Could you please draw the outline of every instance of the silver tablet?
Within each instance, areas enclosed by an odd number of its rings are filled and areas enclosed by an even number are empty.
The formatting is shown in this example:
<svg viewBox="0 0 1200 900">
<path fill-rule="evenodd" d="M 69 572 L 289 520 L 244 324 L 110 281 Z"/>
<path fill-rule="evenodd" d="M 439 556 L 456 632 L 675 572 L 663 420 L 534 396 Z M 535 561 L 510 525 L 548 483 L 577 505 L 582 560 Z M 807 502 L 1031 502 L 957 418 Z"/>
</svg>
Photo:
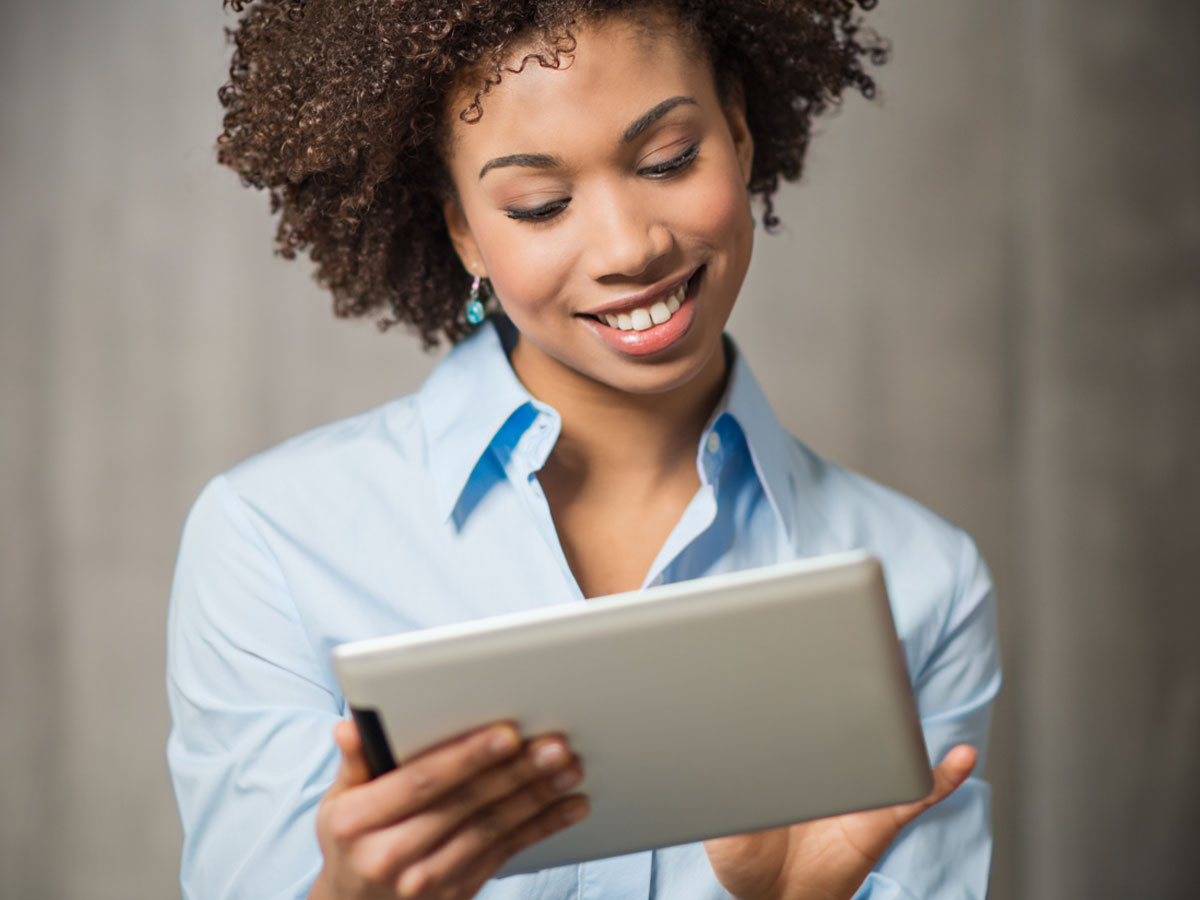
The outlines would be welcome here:
<svg viewBox="0 0 1200 900">
<path fill-rule="evenodd" d="M 495 720 L 512 719 L 526 735 L 562 731 L 583 763 L 590 817 L 517 854 L 496 877 L 770 827 L 919 798 L 933 787 L 928 759 L 878 559 L 857 551 L 692 580 L 560 607 L 545 608 L 341 645 L 334 650 L 334 666 L 368 747 L 372 770 L 377 774 L 444 740 Z"/>
</svg>

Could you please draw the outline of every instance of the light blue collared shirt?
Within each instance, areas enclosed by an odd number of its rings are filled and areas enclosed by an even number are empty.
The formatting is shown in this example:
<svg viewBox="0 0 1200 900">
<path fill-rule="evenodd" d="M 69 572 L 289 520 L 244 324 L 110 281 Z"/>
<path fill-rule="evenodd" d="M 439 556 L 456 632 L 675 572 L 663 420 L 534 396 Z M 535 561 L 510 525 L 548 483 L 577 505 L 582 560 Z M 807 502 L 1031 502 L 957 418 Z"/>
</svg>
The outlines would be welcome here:
<svg viewBox="0 0 1200 900">
<path fill-rule="evenodd" d="M 493 319 L 447 354 L 416 394 L 301 435 L 243 463 L 206 485 L 186 519 L 168 617 L 167 685 L 173 722 L 167 752 L 184 828 L 181 880 L 185 898 L 304 898 L 322 865 L 315 834 L 315 810 L 340 764 L 331 729 L 348 712 L 329 660 L 332 648 L 341 642 L 581 599 L 536 477 L 560 434 L 559 414 L 530 395 L 511 370 L 505 349 L 512 325 Z M 866 548 L 881 557 L 931 759 L 966 741 L 985 749 L 990 706 L 1000 686 L 991 579 L 969 536 L 912 501 L 817 456 L 782 429 L 744 359 L 731 341 L 728 385 L 698 444 L 696 462 L 701 485 L 645 577 L 645 587 L 852 548 Z M 960 900 L 985 896 L 991 850 L 988 785 L 974 776 L 949 799 L 923 815 L 903 832 L 856 895 L 859 899 Z M 479 896 L 488 900 L 704 900 L 729 897 L 716 881 L 701 844 L 695 843 L 489 881 Z"/>
</svg>

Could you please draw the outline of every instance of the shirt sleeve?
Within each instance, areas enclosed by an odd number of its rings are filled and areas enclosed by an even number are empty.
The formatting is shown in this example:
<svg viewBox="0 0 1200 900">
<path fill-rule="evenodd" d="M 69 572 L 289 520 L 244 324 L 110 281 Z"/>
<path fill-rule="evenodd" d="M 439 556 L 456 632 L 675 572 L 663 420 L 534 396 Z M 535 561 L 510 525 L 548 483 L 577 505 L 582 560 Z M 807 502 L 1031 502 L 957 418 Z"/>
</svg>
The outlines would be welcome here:
<svg viewBox="0 0 1200 900">
<path fill-rule="evenodd" d="M 981 900 L 986 896 L 992 849 L 990 817 L 990 786 L 983 778 L 991 707 L 1001 685 L 1000 659 L 996 635 L 993 581 L 973 542 L 964 533 L 957 583 L 937 640 L 914 678 L 914 690 L 931 765 L 936 765 L 955 744 L 968 743 L 978 750 L 978 762 L 972 775 L 949 798 L 921 815 L 902 831 L 855 896 L 855 900 Z"/>
<path fill-rule="evenodd" d="M 321 857 L 315 834 L 316 806 L 335 774 L 339 760 L 331 730 L 340 717 L 339 702 L 323 677 L 311 644 L 294 605 L 283 572 L 243 504 L 222 476 L 209 484 L 195 502 L 184 527 L 168 612 L 166 681 L 172 721 L 167 756 L 184 830 L 181 870 L 182 897 L 219 900 L 305 897 L 320 868 Z"/>
</svg>

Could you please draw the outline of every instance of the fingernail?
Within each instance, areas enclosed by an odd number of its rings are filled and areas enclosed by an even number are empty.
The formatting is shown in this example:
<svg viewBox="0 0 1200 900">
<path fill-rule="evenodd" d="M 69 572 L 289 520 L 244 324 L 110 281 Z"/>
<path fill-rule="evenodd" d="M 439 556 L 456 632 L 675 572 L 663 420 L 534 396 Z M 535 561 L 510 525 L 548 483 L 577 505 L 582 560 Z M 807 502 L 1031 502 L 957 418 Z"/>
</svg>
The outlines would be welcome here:
<svg viewBox="0 0 1200 900">
<path fill-rule="evenodd" d="M 558 743 L 548 743 L 539 747 L 534 753 L 534 762 L 537 767 L 544 770 L 554 769 L 564 763 L 567 757 L 566 752 L 562 745 Z"/>
<path fill-rule="evenodd" d="M 563 811 L 563 820 L 569 824 L 575 823 L 585 818 L 589 811 L 588 803 L 584 799 L 580 799 L 567 805 Z"/>
<path fill-rule="evenodd" d="M 581 773 L 576 770 L 572 769 L 563 772 L 554 777 L 551 782 L 552 787 L 557 791 L 564 792 L 576 786 L 582 779 Z"/>
<path fill-rule="evenodd" d="M 488 743 L 488 747 L 491 752 L 497 755 L 504 755 L 515 749 L 518 744 L 518 737 L 513 729 L 509 727 L 503 727 L 494 731 Z"/>
<path fill-rule="evenodd" d="M 418 866 L 412 866 L 403 875 L 400 881 L 399 887 L 402 895 L 408 897 L 416 897 L 425 880 L 424 873 Z"/>
</svg>

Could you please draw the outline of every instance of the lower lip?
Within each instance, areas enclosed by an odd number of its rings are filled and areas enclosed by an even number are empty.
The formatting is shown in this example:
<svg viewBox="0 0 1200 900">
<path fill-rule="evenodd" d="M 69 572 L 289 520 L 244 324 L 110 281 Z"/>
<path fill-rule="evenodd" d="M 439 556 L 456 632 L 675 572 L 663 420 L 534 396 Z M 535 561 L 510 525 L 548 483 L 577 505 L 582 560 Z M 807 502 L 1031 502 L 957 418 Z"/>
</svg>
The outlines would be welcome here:
<svg viewBox="0 0 1200 900">
<path fill-rule="evenodd" d="M 646 356 L 661 352 L 674 344 L 686 334 L 694 320 L 696 296 L 702 277 L 693 277 L 679 309 L 665 322 L 642 331 L 617 329 L 590 317 L 584 317 L 583 321 L 603 340 L 613 349 L 631 356 Z"/>
</svg>

